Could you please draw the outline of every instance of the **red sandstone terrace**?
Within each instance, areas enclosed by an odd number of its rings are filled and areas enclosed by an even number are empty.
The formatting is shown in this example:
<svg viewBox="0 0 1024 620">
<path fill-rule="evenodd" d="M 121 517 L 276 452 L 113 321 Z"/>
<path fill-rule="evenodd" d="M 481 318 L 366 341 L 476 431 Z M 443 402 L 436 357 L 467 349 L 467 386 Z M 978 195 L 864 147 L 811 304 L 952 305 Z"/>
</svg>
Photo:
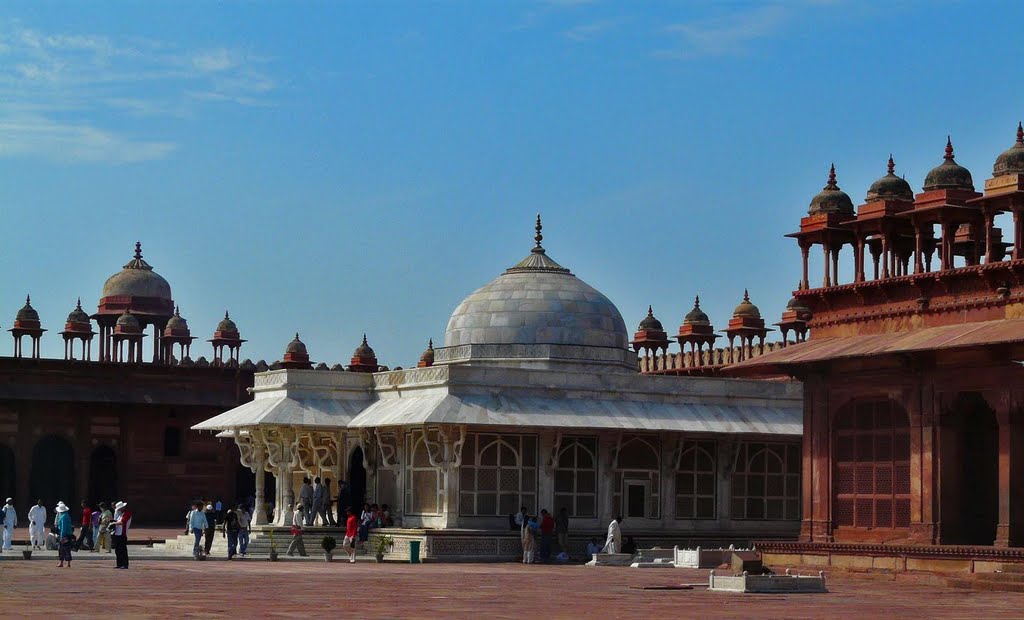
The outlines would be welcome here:
<svg viewBox="0 0 1024 620">
<path fill-rule="evenodd" d="M 362 617 L 435 618 L 524 618 L 524 612 L 549 618 L 699 618 L 704 617 L 727 618 L 1016 618 L 1024 601 L 1024 593 L 951 590 L 942 584 L 903 578 L 899 581 L 841 576 L 828 579 L 829 594 L 739 595 L 708 591 L 701 586 L 690 590 L 645 590 L 644 588 L 707 583 L 707 571 L 683 569 L 655 570 L 569 566 L 524 566 L 516 564 L 464 565 L 342 564 L 266 562 L 205 563 L 157 561 L 133 563 L 130 571 L 115 571 L 81 562 L 68 571 L 38 562 L 1 562 L 6 587 L 1 595 L 6 612 L 17 617 L 109 617 L 113 613 L 126 618 L 206 617 L 291 617 L 308 607 L 312 593 L 318 593 L 322 612 L 330 614 L 346 608 L 354 592 Z M 256 593 L 252 585 L 262 584 Z"/>
</svg>

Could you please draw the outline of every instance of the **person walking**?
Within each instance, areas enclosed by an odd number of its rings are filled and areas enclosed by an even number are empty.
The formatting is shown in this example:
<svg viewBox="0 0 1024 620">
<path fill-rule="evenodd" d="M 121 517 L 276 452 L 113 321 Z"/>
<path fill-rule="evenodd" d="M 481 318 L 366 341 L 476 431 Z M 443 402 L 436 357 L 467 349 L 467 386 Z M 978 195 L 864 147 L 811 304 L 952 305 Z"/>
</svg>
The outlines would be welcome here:
<svg viewBox="0 0 1024 620">
<path fill-rule="evenodd" d="M 72 560 L 71 552 L 74 541 L 74 527 L 69 513 L 69 509 L 61 500 L 56 507 L 56 513 L 55 526 L 57 530 L 57 535 L 59 540 L 58 553 L 59 562 L 58 567 L 64 567 L 66 562 L 69 568 Z"/>
<path fill-rule="evenodd" d="M 82 511 L 81 530 L 79 538 L 75 544 L 75 551 L 82 549 L 84 543 L 86 548 L 90 550 L 93 548 L 92 525 L 92 511 L 87 502 L 83 500 L 81 503 Z"/>
<path fill-rule="evenodd" d="M 28 511 L 30 543 L 33 549 L 42 549 L 45 543 L 45 524 L 47 513 L 42 499 L 38 499 L 36 504 Z"/>
<path fill-rule="evenodd" d="M 224 515 L 224 535 L 227 539 L 228 545 L 228 560 L 232 560 L 237 553 L 239 538 L 239 531 L 240 525 L 238 515 L 235 510 L 229 507 L 227 511 Z"/>
<path fill-rule="evenodd" d="M 521 542 L 523 550 L 523 563 L 527 564 L 534 563 L 535 543 L 534 533 L 539 527 L 536 520 L 527 514 L 523 514 L 523 525 L 521 529 Z"/>
<path fill-rule="evenodd" d="M 90 552 L 96 552 L 100 538 L 99 533 L 100 523 L 102 516 L 101 508 L 103 504 L 98 502 L 96 510 L 92 512 L 91 520 L 92 538 L 93 543 Z"/>
<path fill-rule="evenodd" d="M 194 536 L 193 557 L 197 561 L 202 553 L 202 539 L 207 526 L 207 518 L 204 512 L 202 502 L 196 501 L 187 516 L 188 529 Z"/>
<path fill-rule="evenodd" d="M 374 519 L 374 514 L 369 503 L 364 503 L 363 510 L 360 516 L 359 539 L 361 545 L 365 546 L 365 544 L 368 540 L 368 536 L 371 523 Z"/>
<path fill-rule="evenodd" d="M 110 524 L 113 528 L 112 538 L 114 551 L 116 556 L 116 568 L 121 569 L 129 569 L 129 559 L 127 547 L 128 535 L 132 520 L 132 514 L 127 508 L 127 502 L 120 501 L 115 504 L 115 508 L 112 520 Z"/>
<path fill-rule="evenodd" d="M 314 477 L 313 490 L 312 513 L 309 518 L 309 525 L 315 525 L 317 517 L 321 514 L 321 510 L 323 499 L 323 493 L 324 489 L 320 477 Z M 326 520 L 322 519 L 321 525 L 326 526 Z"/>
<path fill-rule="evenodd" d="M 113 513 L 106 502 L 99 503 L 100 514 L 99 527 L 93 551 L 97 551 L 101 549 L 105 549 L 106 553 L 111 553 L 112 546 L 110 525 L 113 520 Z"/>
<path fill-rule="evenodd" d="M 623 520 L 623 516 L 618 516 L 609 524 L 606 542 L 601 552 L 613 554 L 621 552 L 622 546 L 622 542 L 620 525 Z"/>
<path fill-rule="evenodd" d="M 568 540 L 569 518 L 566 507 L 562 507 L 555 519 L 555 533 L 560 552 L 569 553 Z"/>
<path fill-rule="evenodd" d="M 359 527 L 359 522 L 354 513 L 353 509 L 350 507 L 346 509 L 346 528 L 345 537 L 343 543 L 345 549 L 349 556 L 349 563 L 356 563 L 356 549 Z"/>
<path fill-rule="evenodd" d="M 12 498 L 8 497 L 3 508 L 3 531 L 2 550 L 12 551 L 12 544 L 13 532 L 17 523 L 17 515 Z"/>
<path fill-rule="evenodd" d="M 301 557 L 307 557 L 302 536 L 305 522 L 304 505 L 299 504 L 293 514 L 291 526 L 292 539 L 287 550 L 287 555 L 292 556 L 297 551 Z"/>
<path fill-rule="evenodd" d="M 212 504 L 207 504 L 205 507 L 205 514 L 207 522 L 207 525 L 204 531 L 205 536 L 204 545 L 204 554 L 208 556 L 211 552 L 215 533 L 216 521 L 216 513 Z"/>
<path fill-rule="evenodd" d="M 546 509 L 542 509 L 541 514 L 539 527 L 541 535 L 540 552 L 540 558 L 542 562 L 547 563 L 550 561 L 551 551 L 551 546 L 553 535 L 555 528 L 555 521 Z"/>
<path fill-rule="evenodd" d="M 238 517 L 239 527 L 238 541 L 239 545 L 239 556 L 246 557 L 250 537 L 251 521 L 251 516 L 244 504 L 239 504 L 236 511 Z"/>
</svg>

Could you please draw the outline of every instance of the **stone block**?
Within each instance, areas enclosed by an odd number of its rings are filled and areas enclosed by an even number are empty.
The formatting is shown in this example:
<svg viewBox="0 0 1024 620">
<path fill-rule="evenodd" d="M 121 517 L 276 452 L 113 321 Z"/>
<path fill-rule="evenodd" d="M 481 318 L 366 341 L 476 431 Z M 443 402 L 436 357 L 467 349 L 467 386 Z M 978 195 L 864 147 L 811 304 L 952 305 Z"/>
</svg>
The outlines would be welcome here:
<svg viewBox="0 0 1024 620">
<path fill-rule="evenodd" d="M 866 570 L 874 567 L 873 557 L 868 556 L 842 555 L 836 554 L 831 557 L 831 566 L 843 569 Z"/>
<path fill-rule="evenodd" d="M 921 571 L 945 573 L 966 572 L 971 572 L 972 560 L 968 559 L 949 559 L 927 558 L 907 558 L 906 563 L 906 570 L 911 571 Z"/>
</svg>

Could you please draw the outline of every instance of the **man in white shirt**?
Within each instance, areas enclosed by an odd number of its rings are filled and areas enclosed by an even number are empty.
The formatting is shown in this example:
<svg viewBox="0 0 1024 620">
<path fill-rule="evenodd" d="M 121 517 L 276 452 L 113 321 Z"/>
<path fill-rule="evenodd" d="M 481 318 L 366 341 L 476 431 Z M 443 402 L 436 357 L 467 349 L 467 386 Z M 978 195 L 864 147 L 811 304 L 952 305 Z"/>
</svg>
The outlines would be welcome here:
<svg viewBox="0 0 1024 620">
<path fill-rule="evenodd" d="M 248 512 L 244 504 L 239 504 L 236 511 L 239 523 L 239 532 L 238 536 L 239 548 L 239 553 L 242 557 L 246 557 L 246 552 L 249 541 L 251 525 L 251 516 Z"/>
<path fill-rule="evenodd" d="M 601 552 L 611 554 L 620 553 L 622 548 L 622 540 L 620 527 L 623 517 L 617 516 L 609 525 L 606 543 Z"/>
<path fill-rule="evenodd" d="M 42 499 L 39 499 L 35 505 L 28 511 L 30 543 L 34 549 L 41 549 L 45 543 L 45 524 L 47 513 Z"/>
<path fill-rule="evenodd" d="M 323 491 L 324 489 L 320 477 L 315 477 L 313 485 L 313 495 L 312 508 L 307 514 L 307 525 L 314 525 L 318 514 L 320 514 L 323 497 Z M 321 524 L 326 526 L 326 520 Z"/>
<path fill-rule="evenodd" d="M 13 531 L 17 523 L 17 516 L 13 502 L 13 498 L 8 497 L 4 506 L 3 533 L 2 550 L 12 550 L 12 545 Z"/>
</svg>

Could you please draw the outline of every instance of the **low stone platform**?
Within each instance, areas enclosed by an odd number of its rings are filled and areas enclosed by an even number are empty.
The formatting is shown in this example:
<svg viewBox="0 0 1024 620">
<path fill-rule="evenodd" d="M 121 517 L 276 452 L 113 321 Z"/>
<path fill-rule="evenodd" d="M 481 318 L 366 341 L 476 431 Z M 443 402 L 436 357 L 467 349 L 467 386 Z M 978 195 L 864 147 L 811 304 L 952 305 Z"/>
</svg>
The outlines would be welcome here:
<svg viewBox="0 0 1024 620">
<path fill-rule="evenodd" d="M 764 564 L 777 569 L 785 567 L 804 567 L 861 572 L 924 572 L 965 575 L 975 573 L 991 573 L 1004 570 L 1011 566 L 1024 566 L 1024 548 L 1002 548 L 983 546 L 933 545 L 905 545 L 760 541 L 754 543 L 756 550 L 761 552 Z"/>
<path fill-rule="evenodd" d="M 633 563 L 634 555 L 632 554 L 618 553 L 614 554 L 610 553 L 598 553 L 593 555 L 591 560 L 586 563 L 587 566 L 629 566 Z"/>
<path fill-rule="evenodd" d="M 709 576 L 709 590 L 740 593 L 826 593 L 824 572 L 820 572 L 815 576 L 806 576 L 787 573 L 783 575 L 753 575 L 745 572 L 740 575 L 716 575 L 716 571 L 712 570 Z"/>
</svg>

